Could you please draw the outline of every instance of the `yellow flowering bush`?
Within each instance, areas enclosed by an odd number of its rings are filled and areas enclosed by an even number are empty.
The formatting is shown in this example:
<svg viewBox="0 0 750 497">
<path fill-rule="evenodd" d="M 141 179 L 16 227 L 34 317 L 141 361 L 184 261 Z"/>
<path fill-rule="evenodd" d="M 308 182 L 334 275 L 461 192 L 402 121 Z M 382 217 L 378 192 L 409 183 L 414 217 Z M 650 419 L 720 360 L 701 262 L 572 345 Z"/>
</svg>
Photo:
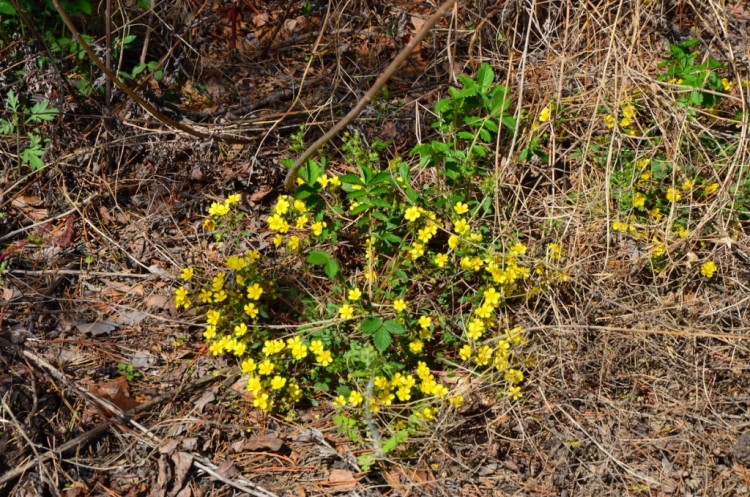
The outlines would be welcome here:
<svg viewBox="0 0 750 497">
<path fill-rule="evenodd" d="M 328 402 L 343 413 L 336 423 L 354 438 L 356 430 L 369 430 L 376 412 L 381 420 L 408 418 L 407 431 L 431 422 L 443 410 L 458 409 L 469 392 L 456 387 L 450 376 L 490 375 L 502 382 L 504 395 L 510 402 L 522 398 L 526 359 L 521 351 L 529 336 L 506 310 L 556 282 L 565 281 L 564 249 L 556 244 L 541 244 L 518 233 L 509 238 L 499 236 L 492 224 L 495 207 L 478 182 L 436 164 L 439 143 L 413 150 L 423 166 L 438 167 L 443 179 L 455 186 L 413 182 L 411 165 L 400 157 L 383 164 L 378 143 L 366 149 L 356 134 L 347 136 L 343 147 L 348 173 L 339 175 L 327 169 L 327 158 L 308 162 L 299 172 L 298 187 L 294 195 L 279 195 L 264 220 L 265 233 L 247 236 L 235 195 L 211 205 L 203 225 L 223 251 L 222 269 L 184 268 L 181 273 L 183 284 L 175 292 L 175 306 L 198 313 L 204 324 L 203 336 L 211 354 L 232 357 L 242 370 L 253 406 L 264 412 L 293 412 L 301 404 Z M 488 116 L 510 126 L 512 118 L 503 114 L 506 107 L 496 96 L 493 104 L 472 105 L 480 120 L 463 130 L 493 146 L 497 126 Z M 473 173 L 488 176 L 493 166 L 476 147 L 462 153 L 475 154 Z M 492 70 L 484 65 L 477 77 L 478 90 L 491 95 L 499 91 L 487 82 Z M 454 110 L 452 102 L 440 104 L 443 118 Z M 443 131 L 455 133 L 453 121 L 445 120 Z M 455 142 L 455 153 L 461 152 L 461 142 Z"/>
</svg>

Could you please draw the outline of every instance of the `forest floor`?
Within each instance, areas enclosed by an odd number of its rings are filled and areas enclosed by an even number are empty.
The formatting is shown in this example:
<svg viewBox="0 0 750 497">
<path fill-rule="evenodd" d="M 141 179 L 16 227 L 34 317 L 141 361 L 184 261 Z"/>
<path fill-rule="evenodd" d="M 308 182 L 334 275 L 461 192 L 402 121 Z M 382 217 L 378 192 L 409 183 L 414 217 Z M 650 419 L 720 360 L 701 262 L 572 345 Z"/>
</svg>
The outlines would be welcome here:
<svg viewBox="0 0 750 497">
<path fill-rule="evenodd" d="M 507 309 L 529 334 L 522 399 L 497 398 L 493 385 L 479 382 L 462 407 L 440 413 L 429 430 L 413 433 L 405 444 L 365 471 L 356 462 L 372 446 L 350 440 L 334 423 L 335 410 L 324 396 L 289 417 L 256 410 L 232 357 L 210 354 L 197 315 L 174 309 L 182 267 L 216 264 L 206 256 L 212 245 L 201 229 L 210 204 L 239 192 L 247 225 L 262 250 L 273 242 L 265 220 L 283 189 L 284 159 L 295 158 L 292 135 L 305 125 L 308 145 L 351 109 L 436 8 L 431 2 L 393 2 L 176 2 L 182 6 L 161 5 L 132 24 L 138 50 L 163 63 L 163 78 L 138 76 L 130 86 L 173 120 L 217 133 L 215 139 L 195 138 L 161 123 L 116 88 L 109 112 L 102 91 L 81 97 L 72 55 L 50 66 L 42 43 L 25 45 L 29 32 L 6 37 L 0 52 L 0 100 L 13 88 L 60 110 L 37 128 L 48 138 L 40 170 L 19 164 L 18 134 L 0 134 L 0 467 L 0 495 L 131 496 L 149 495 L 408 496 L 750 496 L 750 363 L 750 154 L 747 148 L 750 8 L 740 2 L 530 2 L 460 2 L 435 28 L 388 83 L 387 88 L 347 129 L 368 143 L 385 142 L 384 161 L 400 156 L 418 168 L 410 149 L 435 137 L 433 105 L 486 61 L 494 70 L 497 82 L 507 86 L 524 127 L 495 152 L 505 161 L 494 187 L 508 195 L 503 231 L 526 231 L 539 241 L 551 236 L 564 250 L 564 280 Z M 624 177 L 626 155 L 645 142 L 609 131 L 601 109 L 626 108 L 629 97 L 639 99 L 638 110 L 663 137 L 650 154 L 683 166 L 670 170 L 675 185 L 700 176 L 698 186 L 681 189 L 686 217 L 675 225 L 654 224 L 646 237 L 634 235 L 619 203 L 635 182 Z M 668 96 L 675 82 L 660 80 L 671 45 L 698 38 L 696 65 L 712 57 L 722 65 L 715 72 L 728 81 L 717 105 L 692 115 Z M 331 173 L 348 173 L 338 137 L 327 146 Z M 651 257 L 657 229 L 663 229 L 667 255 Z M 536 127 L 545 129 L 541 142 L 532 143 Z M 244 143 L 228 143 L 219 136 L 243 137 Z M 547 107 L 558 117 L 535 119 Z M 708 259 L 719 269 L 703 273 Z M 21 66 L 22 79 L 10 78 Z"/>
</svg>

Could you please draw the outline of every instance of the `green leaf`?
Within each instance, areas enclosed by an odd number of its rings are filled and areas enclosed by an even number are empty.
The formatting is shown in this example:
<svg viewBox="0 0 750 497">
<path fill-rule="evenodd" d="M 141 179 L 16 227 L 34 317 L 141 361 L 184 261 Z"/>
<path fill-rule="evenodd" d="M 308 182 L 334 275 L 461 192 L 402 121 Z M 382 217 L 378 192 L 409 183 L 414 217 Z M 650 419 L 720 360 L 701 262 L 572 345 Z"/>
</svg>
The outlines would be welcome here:
<svg viewBox="0 0 750 497">
<path fill-rule="evenodd" d="M 32 148 L 28 148 L 21 152 L 20 156 L 23 163 L 29 164 L 33 171 L 37 171 L 43 169 L 45 164 L 41 159 L 45 152 L 39 148 L 33 147 Z"/>
<path fill-rule="evenodd" d="M 0 14 L 5 15 L 15 16 L 17 13 L 15 9 L 11 3 L 7 1 L 3 0 L 1 1 L 0 2 Z"/>
<path fill-rule="evenodd" d="M 310 264 L 317 265 L 327 265 L 331 260 L 331 256 L 327 252 L 323 251 L 311 251 L 308 255 L 306 262 Z"/>
<path fill-rule="evenodd" d="M 489 64 L 483 63 L 480 67 L 477 73 L 477 82 L 483 94 L 487 91 L 494 80 L 494 72 Z"/>
<path fill-rule="evenodd" d="M 373 342 L 375 346 L 381 353 L 386 351 L 392 342 L 392 338 L 390 333 L 386 329 L 381 327 L 373 335 Z"/>
<path fill-rule="evenodd" d="M 391 319 L 384 322 L 382 327 L 391 334 L 399 335 L 405 333 L 405 328 L 402 324 L 395 320 Z"/>
<path fill-rule="evenodd" d="M 59 112 L 56 108 L 49 108 L 49 103 L 46 99 L 33 105 L 30 111 L 31 114 L 26 123 L 31 122 L 52 121 Z"/>
<path fill-rule="evenodd" d="M 378 317 L 368 317 L 363 320 L 360 325 L 361 332 L 372 335 L 382 328 L 383 324 L 382 320 Z"/>
<path fill-rule="evenodd" d="M 329 278 L 333 279 L 337 275 L 339 271 L 339 265 L 335 260 L 331 259 L 324 265 L 324 271 Z"/>
</svg>

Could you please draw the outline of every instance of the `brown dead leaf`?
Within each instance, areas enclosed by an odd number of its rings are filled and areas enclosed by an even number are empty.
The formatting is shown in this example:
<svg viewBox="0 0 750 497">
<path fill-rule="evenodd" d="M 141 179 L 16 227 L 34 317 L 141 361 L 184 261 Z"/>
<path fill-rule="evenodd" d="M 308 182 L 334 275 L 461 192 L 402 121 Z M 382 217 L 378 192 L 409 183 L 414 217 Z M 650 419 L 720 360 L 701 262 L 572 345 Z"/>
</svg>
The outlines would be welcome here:
<svg viewBox="0 0 750 497">
<path fill-rule="evenodd" d="M 0 288 L 1 292 L 0 297 L 0 301 L 5 302 L 9 302 L 15 298 L 21 297 L 22 295 L 20 292 L 14 289 L 2 287 Z"/>
<path fill-rule="evenodd" d="M 47 209 L 41 208 L 43 201 L 36 197 L 21 195 L 17 195 L 11 201 L 11 205 L 19 210 L 33 221 L 41 221 L 48 218 L 49 214 Z"/>
<path fill-rule="evenodd" d="M 124 282 L 101 280 L 108 288 L 101 290 L 105 295 L 112 296 L 122 296 L 126 295 L 143 296 L 144 289 L 142 284 L 133 284 Z"/>
<path fill-rule="evenodd" d="M 174 306 L 174 302 L 172 298 L 164 295 L 155 294 L 151 295 L 144 300 L 146 307 L 150 308 L 165 309 L 169 309 L 171 310 Z"/>
<path fill-rule="evenodd" d="M 158 449 L 159 453 L 164 454 L 171 454 L 175 451 L 178 446 L 180 442 L 177 438 L 164 438 L 159 444 Z"/>
<path fill-rule="evenodd" d="M 223 477 L 229 479 L 233 478 L 239 473 L 239 469 L 236 467 L 231 459 L 226 459 L 217 467 L 216 472 Z"/>
<path fill-rule="evenodd" d="M 249 451 L 265 451 L 269 450 L 273 452 L 279 451 L 283 445 L 283 441 L 275 436 L 274 434 L 269 434 L 264 436 L 254 437 L 243 441 L 238 452 Z"/>
<path fill-rule="evenodd" d="M 174 454 L 172 458 L 174 465 L 173 487 L 172 492 L 174 494 L 185 487 L 187 477 L 193 462 L 193 456 L 189 453 L 180 451 Z"/>
<path fill-rule="evenodd" d="M 125 412 L 126 412 L 138 405 L 136 401 L 130 396 L 128 381 L 124 377 L 120 377 L 109 381 L 104 381 L 90 387 L 89 389 L 93 394 L 111 402 Z"/>
<path fill-rule="evenodd" d="M 417 16 L 412 15 L 411 20 L 413 25 L 414 25 L 416 33 L 417 32 L 419 32 L 427 20 Z"/>
<path fill-rule="evenodd" d="M 336 469 L 332 469 L 329 475 L 329 478 L 326 486 L 334 492 L 339 492 L 350 491 L 356 488 L 358 481 L 354 476 L 352 472 L 348 470 Z"/>
</svg>

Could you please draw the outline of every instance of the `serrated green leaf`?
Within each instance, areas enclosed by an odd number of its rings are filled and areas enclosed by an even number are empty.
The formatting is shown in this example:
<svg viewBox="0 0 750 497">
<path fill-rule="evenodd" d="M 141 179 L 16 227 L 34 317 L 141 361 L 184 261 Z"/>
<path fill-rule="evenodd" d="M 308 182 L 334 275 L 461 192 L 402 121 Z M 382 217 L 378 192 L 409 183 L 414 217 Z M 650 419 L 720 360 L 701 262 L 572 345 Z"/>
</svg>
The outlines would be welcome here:
<svg viewBox="0 0 750 497">
<path fill-rule="evenodd" d="M 480 67 L 477 73 L 477 83 L 483 93 L 487 91 L 494 80 L 494 72 L 489 64 L 483 63 Z"/>
<path fill-rule="evenodd" d="M 360 328 L 363 333 L 367 334 L 372 335 L 382 328 L 383 324 L 382 320 L 377 317 L 368 317 L 363 320 L 360 324 Z"/>
<path fill-rule="evenodd" d="M 339 271 L 339 265 L 335 260 L 331 259 L 324 265 L 324 271 L 329 278 L 333 278 L 337 275 Z"/>
<path fill-rule="evenodd" d="M 390 333 L 386 329 L 381 327 L 373 335 L 373 342 L 375 346 L 381 353 L 386 351 L 392 342 L 392 338 Z"/>
<path fill-rule="evenodd" d="M 382 327 L 391 334 L 399 335 L 405 333 L 405 328 L 402 324 L 395 320 L 391 319 L 384 322 Z"/>
<path fill-rule="evenodd" d="M 356 215 L 361 213 L 369 209 L 370 205 L 365 204 L 361 204 L 354 208 L 355 209 L 350 210 L 350 214 L 352 215 Z"/>
<path fill-rule="evenodd" d="M 328 264 L 331 260 L 330 256 L 327 252 L 321 251 L 311 251 L 308 255 L 306 262 L 310 264 L 317 265 L 324 265 Z"/>
</svg>

